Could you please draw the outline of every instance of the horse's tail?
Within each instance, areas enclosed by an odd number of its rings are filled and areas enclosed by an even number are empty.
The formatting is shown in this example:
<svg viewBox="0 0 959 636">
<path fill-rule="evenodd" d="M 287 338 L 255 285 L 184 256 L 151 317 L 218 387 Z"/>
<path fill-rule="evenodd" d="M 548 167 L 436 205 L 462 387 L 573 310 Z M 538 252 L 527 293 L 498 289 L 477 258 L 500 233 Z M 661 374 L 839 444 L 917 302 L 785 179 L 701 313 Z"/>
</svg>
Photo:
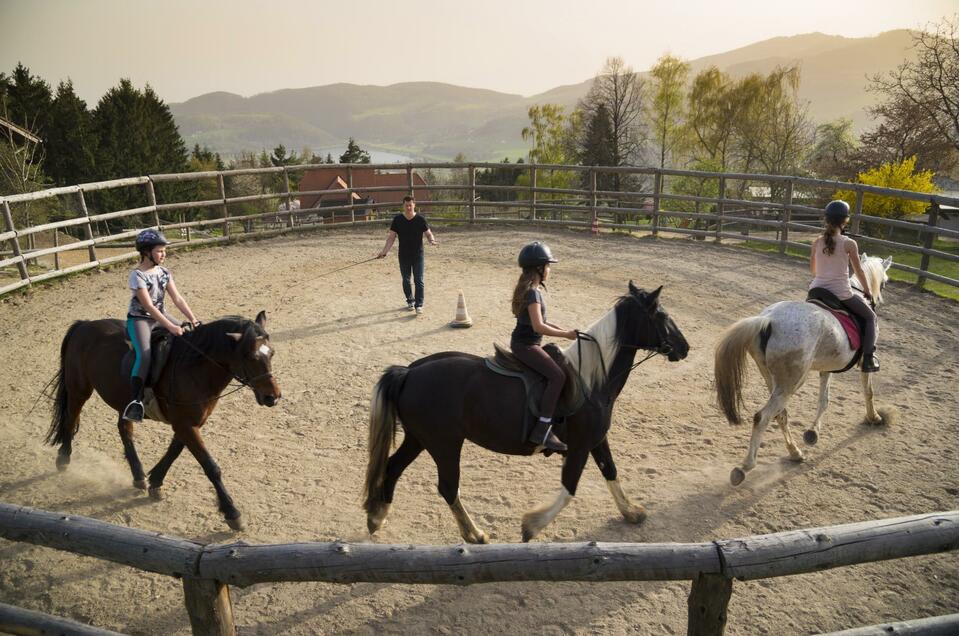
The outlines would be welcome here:
<svg viewBox="0 0 959 636">
<path fill-rule="evenodd" d="M 364 509 L 369 513 L 379 508 L 382 504 L 384 494 L 383 490 L 389 453 L 395 436 L 397 411 L 396 404 L 409 370 L 406 366 L 391 366 L 383 374 L 374 389 L 371 403 L 368 448 L 369 456 L 364 489 Z"/>
<path fill-rule="evenodd" d="M 731 424 L 741 424 L 740 411 L 743 405 L 742 392 L 746 369 L 746 354 L 751 344 L 758 342 L 760 351 L 764 351 L 771 331 L 771 324 L 769 318 L 764 316 L 755 316 L 740 320 L 727 329 L 721 337 L 715 351 L 714 369 L 715 383 L 718 404 L 728 420 Z"/>
<path fill-rule="evenodd" d="M 56 446 L 71 439 L 76 434 L 79 424 L 79 418 L 75 418 L 72 423 L 67 416 L 68 394 L 65 375 L 65 366 L 64 361 L 68 344 L 74 332 L 83 321 L 75 321 L 68 329 L 61 344 L 60 357 L 60 366 L 55 376 L 54 380 L 56 387 L 51 425 L 45 438 L 45 443 Z"/>
</svg>

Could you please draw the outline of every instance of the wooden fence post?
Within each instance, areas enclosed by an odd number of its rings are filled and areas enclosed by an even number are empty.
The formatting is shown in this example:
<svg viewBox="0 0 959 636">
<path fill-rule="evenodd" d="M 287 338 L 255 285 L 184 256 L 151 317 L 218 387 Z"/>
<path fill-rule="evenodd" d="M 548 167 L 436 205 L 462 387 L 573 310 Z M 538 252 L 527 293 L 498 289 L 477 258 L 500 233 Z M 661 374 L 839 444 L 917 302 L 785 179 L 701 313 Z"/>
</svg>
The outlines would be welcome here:
<svg viewBox="0 0 959 636">
<path fill-rule="evenodd" d="M 793 182 L 790 178 L 787 182 L 786 190 L 782 207 L 782 214 L 780 238 L 779 251 L 781 255 L 786 253 L 789 230 L 788 226 L 791 219 L 791 211 L 790 206 L 792 205 L 793 193 Z"/>
<path fill-rule="evenodd" d="M 595 232 L 598 232 L 598 209 L 597 186 L 597 175 L 595 169 L 591 167 L 589 170 L 590 186 L 590 191 L 591 197 L 590 201 L 591 221 L 591 226 Z"/>
<path fill-rule="evenodd" d="M 283 166 L 284 181 L 286 197 L 286 204 L 289 215 L 288 220 L 288 227 L 293 228 L 295 225 L 292 204 L 292 200 L 289 174 L 287 166 Z"/>
<path fill-rule="evenodd" d="M 184 577 L 183 584 L 185 604 L 189 615 L 193 636 L 233 636 L 236 632 L 229 586 L 218 581 L 210 579 L 197 579 Z"/>
<path fill-rule="evenodd" d="M 725 176 L 719 176 L 719 200 L 717 204 L 717 216 L 715 232 L 715 243 L 720 244 L 722 239 L 725 204 L 726 180 Z"/>
<path fill-rule="evenodd" d="M 230 234 L 229 221 L 229 213 L 226 201 L 226 194 L 224 178 L 221 171 L 217 176 L 219 192 L 222 202 L 223 220 L 224 218 L 223 227 L 223 234 L 224 238 L 228 238 Z"/>
<path fill-rule="evenodd" d="M 151 178 L 145 183 L 148 205 L 153 206 L 153 225 L 159 229 L 160 225 L 159 213 L 157 207 L 157 201 L 154 184 Z M 84 206 L 85 208 L 85 201 Z"/>
<path fill-rule="evenodd" d="M 530 190 L 531 220 L 536 220 L 536 203 L 537 171 L 535 165 L 530 166 L 531 171 L 530 176 Z"/>
<path fill-rule="evenodd" d="M 732 592 L 732 579 L 716 574 L 701 574 L 693 581 L 688 600 L 688 613 L 687 636 L 720 636 L 724 633 L 728 617 L 727 608 Z"/>
<path fill-rule="evenodd" d="M 476 198 L 476 174 L 475 165 L 471 163 L 468 167 L 469 175 L 469 187 L 470 185 L 469 194 L 470 199 L 469 208 L 469 218 L 471 224 L 476 220 L 476 208 L 475 204 Z"/>
<path fill-rule="evenodd" d="M 85 201 L 85 197 L 82 190 L 78 190 L 78 193 L 80 208 L 83 214 L 87 219 L 87 222 L 84 227 L 87 240 L 91 240 L 94 238 L 93 234 L 92 225 L 89 219 L 89 215 L 88 208 Z M 92 243 L 88 248 L 88 254 L 90 262 L 93 262 L 97 260 L 96 248 Z M 151 192 L 149 188 L 147 193 L 148 201 L 151 201 Z M 153 205 L 155 211 L 155 196 L 153 196 L 150 204 Z"/>
<path fill-rule="evenodd" d="M 657 237 L 658 235 L 660 200 L 662 190 L 663 172 L 657 171 L 654 177 L 653 206 L 652 215 L 652 236 Z"/>
<path fill-rule="evenodd" d="M 934 228 L 938 226 L 939 206 L 938 202 L 933 202 L 928 209 L 928 214 L 927 227 Z M 925 230 L 923 238 L 923 248 L 928 251 L 933 248 L 935 238 L 936 234 Z M 920 269 L 921 272 L 927 272 L 929 266 L 930 256 L 927 252 L 921 254 Z M 916 284 L 921 290 L 924 286 L 926 281 L 926 277 L 919 273 Z"/>
<path fill-rule="evenodd" d="M 851 233 L 856 234 L 860 234 L 860 228 L 863 205 L 864 192 L 861 190 L 856 190 L 856 199 L 851 222 Z"/>
<path fill-rule="evenodd" d="M 352 166 L 347 166 L 347 177 L 348 203 L 350 207 L 350 212 L 351 222 L 355 224 L 355 212 L 353 192 L 353 179 Z M 333 215 L 335 218 L 335 211 Z"/>
<path fill-rule="evenodd" d="M 17 261 L 17 266 L 22 280 L 29 280 L 26 264 L 23 259 L 18 237 L 15 234 L 9 239 L 14 255 L 22 260 Z M 4 219 L 7 231 L 16 233 L 10 208 L 8 203 L 4 200 L 3 205 L 3 211 Z"/>
</svg>

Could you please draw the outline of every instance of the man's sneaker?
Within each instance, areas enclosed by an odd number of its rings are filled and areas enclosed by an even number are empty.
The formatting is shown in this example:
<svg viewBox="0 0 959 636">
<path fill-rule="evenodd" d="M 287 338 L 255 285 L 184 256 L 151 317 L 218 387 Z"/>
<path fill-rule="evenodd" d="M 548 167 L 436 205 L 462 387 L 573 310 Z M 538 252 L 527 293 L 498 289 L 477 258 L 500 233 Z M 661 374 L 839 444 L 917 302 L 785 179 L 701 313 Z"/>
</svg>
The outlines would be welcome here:
<svg viewBox="0 0 959 636">
<path fill-rule="evenodd" d="M 133 422 L 142 422 L 144 415 L 144 407 L 142 401 L 131 401 L 127 406 L 123 413 L 122 419 Z"/>
<path fill-rule="evenodd" d="M 407 304 L 407 311 L 413 311 L 414 309 L 414 301 L 408 301 Z"/>
<path fill-rule="evenodd" d="M 416 306 L 415 309 L 416 314 L 422 314 L 423 312 L 423 307 L 421 306 Z"/>
</svg>

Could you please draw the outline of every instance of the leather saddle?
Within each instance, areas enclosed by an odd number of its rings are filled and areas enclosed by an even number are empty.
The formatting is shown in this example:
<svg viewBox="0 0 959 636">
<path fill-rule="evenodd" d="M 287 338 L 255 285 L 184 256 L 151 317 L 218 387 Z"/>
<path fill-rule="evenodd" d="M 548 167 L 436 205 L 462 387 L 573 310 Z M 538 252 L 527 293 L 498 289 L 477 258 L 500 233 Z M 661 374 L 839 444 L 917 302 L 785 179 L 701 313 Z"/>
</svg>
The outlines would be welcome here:
<svg viewBox="0 0 959 636">
<path fill-rule="evenodd" d="M 540 416 L 539 405 L 547 384 L 544 377 L 524 364 L 509 351 L 498 344 L 494 344 L 495 354 L 485 358 L 485 364 L 492 371 L 501 375 L 522 379 L 526 393 L 526 408 L 527 416 L 524 421 L 524 439 L 528 434 L 531 426 Z M 565 424 L 564 419 L 581 408 L 586 399 L 586 392 L 580 376 L 555 344 L 550 343 L 542 347 L 564 371 L 566 378 L 553 418 L 555 430 L 562 435 Z"/>
<path fill-rule="evenodd" d="M 832 292 L 824 288 L 816 287 L 808 291 L 806 301 L 816 305 L 831 313 L 840 323 L 846 333 L 850 346 L 855 353 L 850 363 L 846 367 L 831 373 L 841 373 L 847 371 L 858 363 L 862 354 L 862 336 L 865 326 L 865 321 L 848 310 Z"/>
</svg>

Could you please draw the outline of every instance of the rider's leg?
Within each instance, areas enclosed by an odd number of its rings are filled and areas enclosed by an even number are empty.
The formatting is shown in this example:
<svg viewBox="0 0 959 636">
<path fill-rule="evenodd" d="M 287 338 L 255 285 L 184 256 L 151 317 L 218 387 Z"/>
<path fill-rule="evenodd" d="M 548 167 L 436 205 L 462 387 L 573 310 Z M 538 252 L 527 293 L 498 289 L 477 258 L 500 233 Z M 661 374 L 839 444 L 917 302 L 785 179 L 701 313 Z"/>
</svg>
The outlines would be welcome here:
<svg viewBox="0 0 959 636">
<path fill-rule="evenodd" d="M 874 357 L 877 339 L 877 318 L 875 313 L 872 309 L 861 297 L 855 295 L 848 299 L 841 301 L 845 307 L 865 321 L 862 346 L 863 351 L 862 372 L 871 372 L 879 370 L 879 361 Z"/>
<path fill-rule="evenodd" d="M 131 388 L 131 401 L 124 410 L 122 417 L 126 420 L 137 422 L 142 421 L 144 415 L 144 411 L 142 402 L 144 385 L 150 366 L 151 356 L 150 337 L 154 321 L 147 319 L 137 319 L 127 318 L 127 330 L 136 355 L 131 372 L 130 384 Z"/>
<path fill-rule="evenodd" d="M 552 419 L 565 379 L 565 374 L 562 368 L 538 345 L 517 345 L 512 348 L 513 353 L 524 363 L 545 377 L 547 381 L 547 386 L 541 399 L 540 408 L 540 418 L 530 435 L 529 441 L 554 451 L 566 451 L 567 447 L 552 433 Z"/>
</svg>

